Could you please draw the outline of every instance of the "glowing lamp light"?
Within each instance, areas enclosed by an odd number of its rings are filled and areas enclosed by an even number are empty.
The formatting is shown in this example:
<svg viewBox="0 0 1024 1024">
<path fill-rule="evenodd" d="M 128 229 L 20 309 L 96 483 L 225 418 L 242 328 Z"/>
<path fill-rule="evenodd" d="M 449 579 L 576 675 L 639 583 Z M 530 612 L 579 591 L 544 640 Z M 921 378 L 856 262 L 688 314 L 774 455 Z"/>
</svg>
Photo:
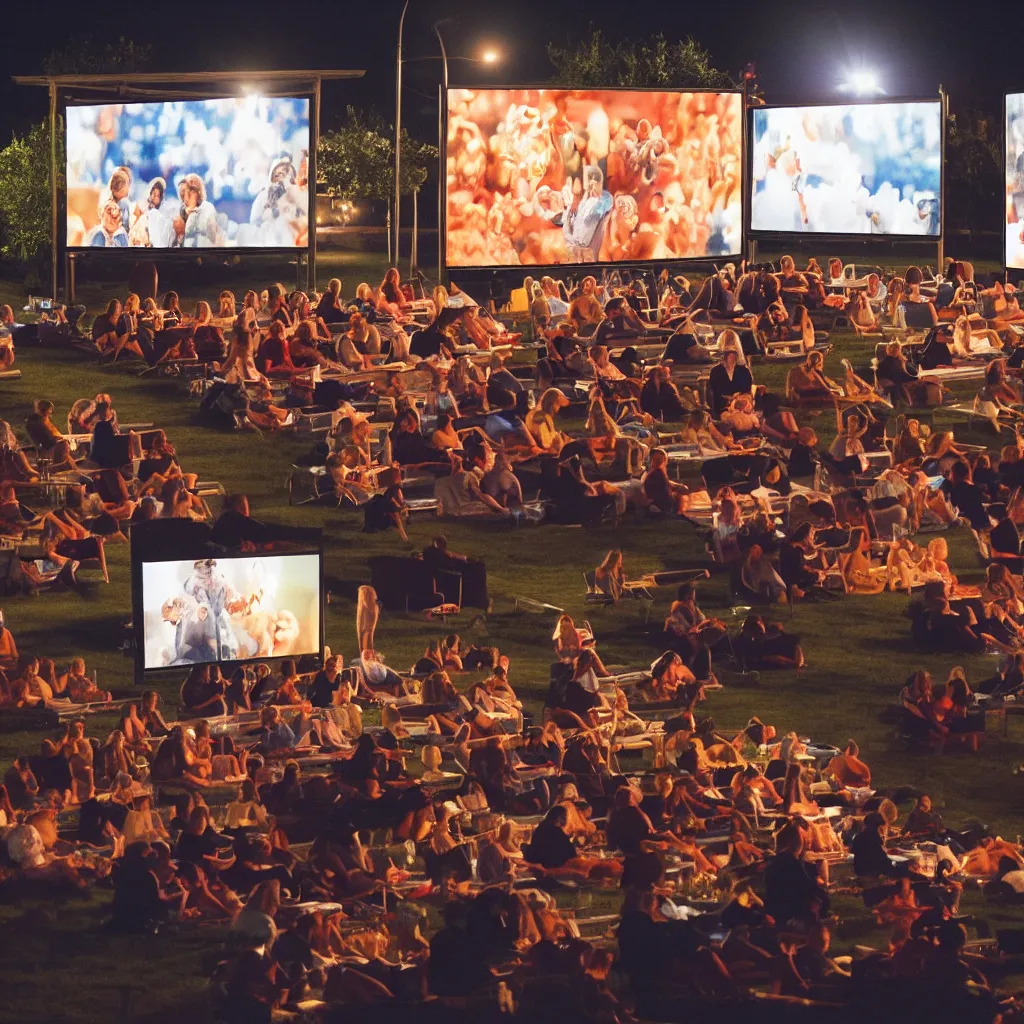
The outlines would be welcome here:
<svg viewBox="0 0 1024 1024">
<path fill-rule="evenodd" d="M 497 64 L 501 57 L 498 52 L 492 49 L 484 50 L 480 58 L 483 63 L 491 65 Z"/>
<path fill-rule="evenodd" d="M 876 72 L 870 70 L 863 69 L 850 72 L 846 81 L 840 87 L 843 91 L 847 91 L 859 96 L 865 96 L 878 95 L 884 92 L 879 77 Z"/>
</svg>

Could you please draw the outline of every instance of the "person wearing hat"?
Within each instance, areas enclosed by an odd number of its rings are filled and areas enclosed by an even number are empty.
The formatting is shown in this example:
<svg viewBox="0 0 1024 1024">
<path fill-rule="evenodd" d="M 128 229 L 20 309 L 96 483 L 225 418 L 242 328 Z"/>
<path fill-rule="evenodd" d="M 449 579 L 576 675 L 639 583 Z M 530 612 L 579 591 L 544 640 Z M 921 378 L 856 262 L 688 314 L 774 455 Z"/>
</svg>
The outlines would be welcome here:
<svg viewBox="0 0 1024 1024">
<path fill-rule="evenodd" d="M 280 216 L 279 202 L 286 194 L 288 184 L 295 184 L 296 174 L 290 155 L 282 155 L 271 163 L 267 185 L 260 190 L 252 204 L 250 211 L 249 223 L 255 226 L 260 226 L 269 220 Z"/>
</svg>

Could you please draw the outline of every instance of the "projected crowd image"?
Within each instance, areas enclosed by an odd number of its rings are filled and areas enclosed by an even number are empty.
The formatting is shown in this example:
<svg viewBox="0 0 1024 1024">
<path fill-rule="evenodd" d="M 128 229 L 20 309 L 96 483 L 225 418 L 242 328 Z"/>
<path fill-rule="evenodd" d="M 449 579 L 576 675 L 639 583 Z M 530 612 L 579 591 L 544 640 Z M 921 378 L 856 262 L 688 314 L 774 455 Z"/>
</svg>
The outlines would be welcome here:
<svg viewBox="0 0 1024 1024">
<path fill-rule="evenodd" d="M 308 244 L 308 160 L 310 143 L 309 100 L 302 98 L 270 98 L 249 95 L 232 98 L 69 107 L 66 112 L 67 245 L 72 248 L 212 248 L 301 248 Z"/>
<path fill-rule="evenodd" d="M 855 104 L 755 109 L 753 113 L 751 230 L 762 231 L 844 234 L 911 235 L 939 236 L 940 232 L 941 112 L 939 101 L 929 102 Z"/>
<path fill-rule="evenodd" d="M 320 649 L 320 574 L 318 554 L 293 554 L 289 555 L 143 563 L 142 568 L 145 668 L 317 653 Z"/>
<path fill-rule="evenodd" d="M 449 92 L 447 148 L 447 262 L 451 266 L 553 265 L 719 256 L 740 252 L 742 219 L 742 102 L 735 93 L 454 89 Z"/>
<path fill-rule="evenodd" d="M 1005 101 L 1006 211 L 1005 264 L 1009 268 L 1024 269 L 1024 93 L 1008 94 Z"/>
</svg>

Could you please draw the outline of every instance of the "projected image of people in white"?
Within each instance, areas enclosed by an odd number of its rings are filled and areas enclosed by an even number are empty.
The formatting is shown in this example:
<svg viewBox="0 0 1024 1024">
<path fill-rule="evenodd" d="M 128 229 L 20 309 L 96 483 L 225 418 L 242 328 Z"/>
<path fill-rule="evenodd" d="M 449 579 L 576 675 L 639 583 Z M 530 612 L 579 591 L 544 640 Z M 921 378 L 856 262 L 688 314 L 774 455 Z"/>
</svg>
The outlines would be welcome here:
<svg viewBox="0 0 1024 1024">
<path fill-rule="evenodd" d="M 753 155 L 751 229 L 757 231 L 844 234 L 907 235 L 939 236 L 940 232 L 941 108 L 939 102 L 879 103 L 755 109 L 753 116 Z"/>
<path fill-rule="evenodd" d="M 297 555 L 144 563 L 142 568 L 145 668 L 266 657 L 281 657 L 318 652 L 320 635 L 319 555 Z"/>
<path fill-rule="evenodd" d="M 67 245 L 72 248 L 290 248 L 308 245 L 309 100 L 304 98 L 273 98 L 252 95 L 231 98 L 68 107 L 67 112 Z"/>
<path fill-rule="evenodd" d="M 1024 93 L 1008 94 L 1005 101 L 1006 124 L 1005 129 L 1005 155 L 1006 159 L 1005 176 L 1006 206 L 1005 229 L 1005 265 L 1010 268 L 1024 269 Z"/>
</svg>

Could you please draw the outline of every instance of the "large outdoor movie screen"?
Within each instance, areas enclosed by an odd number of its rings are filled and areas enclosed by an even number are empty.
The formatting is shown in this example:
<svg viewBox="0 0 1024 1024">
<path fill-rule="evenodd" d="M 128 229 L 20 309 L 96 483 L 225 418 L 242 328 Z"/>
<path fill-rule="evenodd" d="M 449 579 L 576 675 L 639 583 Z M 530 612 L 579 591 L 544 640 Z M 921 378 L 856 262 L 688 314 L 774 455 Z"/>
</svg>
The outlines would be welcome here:
<svg viewBox="0 0 1024 1024">
<path fill-rule="evenodd" d="M 288 657 L 319 653 L 321 645 L 320 555 L 302 553 L 191 560 L 146 562 L 141 565 L 144 656 L 145 669 L 257 658 Z"/>
<path fill-rule="evenodd" d="M 767 232 L 920 236 L 940 235 L 940 187 L 942 156 L 942 106 L 937 102 L 895 102 L 753 109 L 751 230 Z"/>
<path fill-rule="evenodd" d="M 448 92 L 447 173 L 447 264 L 454 267 L 574 264 L 715 257 L 740 253 L 742 226 L 742 99 L 738 93 L 694 93 L 603 90 L 452 90 Z"/>
<path fill-rule="evenodd" d="M 244 96 L 231 98 L 68 107 L 66 117 L 67 244 L 71 248 L 212 248 L 290 248 L 308 245 L 308 173 L 310 141 L 309 99 Z"/>
<path fill-rule="evenodd" d="M 1006 164 L 1005 171 L 1006 205 L 1005 265 L 1009 268 L 1024 269 L 1024 93 L 1008 94 L 1005 100 L 1005 152 Z"/>
</svg>

